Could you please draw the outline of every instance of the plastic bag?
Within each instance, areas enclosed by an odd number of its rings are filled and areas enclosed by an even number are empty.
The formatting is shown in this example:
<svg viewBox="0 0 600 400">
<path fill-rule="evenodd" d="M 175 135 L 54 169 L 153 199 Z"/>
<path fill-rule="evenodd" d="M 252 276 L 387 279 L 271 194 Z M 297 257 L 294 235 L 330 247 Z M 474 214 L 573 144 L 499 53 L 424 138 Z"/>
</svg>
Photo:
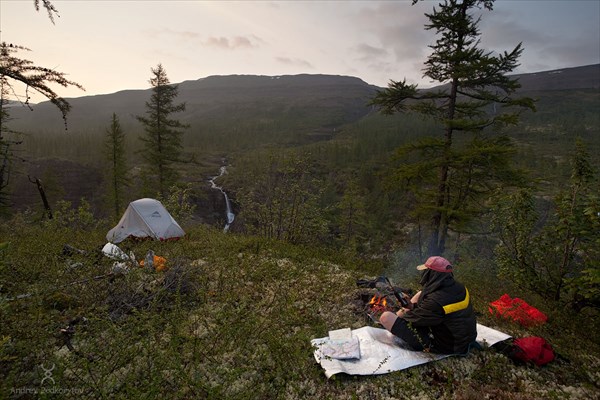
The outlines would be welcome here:
<svg viewBox="0 0 600 400">
<path fill-rule="evenodd" d="M 544 324 L 547 320 L 547 316 L 536 308 L 531 306 L 523 300 L 519 298 L 511 298 L 508 294 L 504 294 L 497 300 L 490 303 L 489 312 L 494 315 L 517 322 L 523 326 L 528 327 Z"/>
<path fill-rule="evenodd" d="M 117 246 L 109 242 L 107 243 L 106 243 L 102 249 L 102 253 L 106 256 L 112 259 L 119 261 L 129 261 L 130 257 Z"/>
</svg>

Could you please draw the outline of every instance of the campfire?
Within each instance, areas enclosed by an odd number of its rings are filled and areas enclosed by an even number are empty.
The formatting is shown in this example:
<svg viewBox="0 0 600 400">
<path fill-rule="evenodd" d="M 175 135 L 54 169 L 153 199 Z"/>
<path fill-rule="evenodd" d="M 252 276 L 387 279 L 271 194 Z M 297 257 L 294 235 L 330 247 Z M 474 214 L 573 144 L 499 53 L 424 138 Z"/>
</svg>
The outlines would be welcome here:
<svg viewBox="0 0 600 400">
<path fill-rule="evenodd" d="M 361 313 L 364 313 L 370 322 L 378 323 L 380 317 L 383 312 L 388 311 L 394 311 L 394 300 L 389 299 L 387 295 L 382 293 L 377 292 L 374 294 L 363 294 L 360 296 L 362 299 L 361 303 L 363 304 Z"/>
<path fill-rule="evenodd" d="M 379 318 L 383 312 L 388 311 L 394 312 L 401 307 L 394 292 L 399 293 L 410 293 L 411 289 L 403 289 L 399 287 L 394 287 L 388 283 L 384 276 L 374 280 L 369 280 L 365 279 L 357 281 L 357 285 L 360 289 L 354 302 L 356 313 L 364 315 L 367 319 L 367 322 L 378 324 Z"/>
<path fill-rule="evenodd" d="M 380 314 L 384 312 L 385 311 L 391 311 L 391 307 L 388 306 L 388 302 L 386 296 L 384 295 L 375 294 L 371 299 L 368 304 L 368 307 L 372 313 Z"/>
</svg>

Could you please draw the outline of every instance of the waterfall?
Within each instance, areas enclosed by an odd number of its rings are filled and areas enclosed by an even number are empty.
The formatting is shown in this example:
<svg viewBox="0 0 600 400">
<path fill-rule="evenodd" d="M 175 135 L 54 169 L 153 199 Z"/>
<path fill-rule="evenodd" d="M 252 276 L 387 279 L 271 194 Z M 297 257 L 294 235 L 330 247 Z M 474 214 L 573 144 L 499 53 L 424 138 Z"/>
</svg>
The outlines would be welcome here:
<svg viewBox="0 0 600 400">
<path fill-rule="evenodd" d="M 228 231 L 231 224 L 235 220 L 235 215 L 232 211 L 231 204 L 228 196 L 226 192 L 221 187 L 216 185 L 215 180 L 226 173 L 226 166 L 221 166 L 220 168 L 219 175 L 213 177 L 209 180 L 212 189 L 219 190 L 223 195 L 225 200 L 226 206 L 226 219 L 227 221 L 224 228 L 224 232 Z"/>
</svg>

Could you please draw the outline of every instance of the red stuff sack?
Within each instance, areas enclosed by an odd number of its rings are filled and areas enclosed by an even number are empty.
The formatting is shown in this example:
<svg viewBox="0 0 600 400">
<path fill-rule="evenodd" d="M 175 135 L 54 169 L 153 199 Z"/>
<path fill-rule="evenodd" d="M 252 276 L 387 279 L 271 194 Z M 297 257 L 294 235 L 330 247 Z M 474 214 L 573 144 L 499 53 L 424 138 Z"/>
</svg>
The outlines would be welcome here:
<svg viewBox="0 0 600 400">
<path fill-rule="evenodd" d="M 544 324 L 547 320 L 547 316 L 542 312 L 526 303 L 525 301 L 519 298 L 511 298 L 508 294 L 504 294 L 499 299 L 492 302 L 490 304 L 489 310 L 492 315 L 496 315 L 508 319 L 512 320 L 526 327 L 529 327 Z"/>
<path fill-rule="evenodd" d="M 526 337 L 515 339 L 513 342 L 510 357 L 515 360 L 527 363 L 532 362 L 538 366 L 544 365 L 554 360 L 555 356 L 554 352 L 550 344 L 547 343 L 546 340 L 540 337 Z"/>
</svg>

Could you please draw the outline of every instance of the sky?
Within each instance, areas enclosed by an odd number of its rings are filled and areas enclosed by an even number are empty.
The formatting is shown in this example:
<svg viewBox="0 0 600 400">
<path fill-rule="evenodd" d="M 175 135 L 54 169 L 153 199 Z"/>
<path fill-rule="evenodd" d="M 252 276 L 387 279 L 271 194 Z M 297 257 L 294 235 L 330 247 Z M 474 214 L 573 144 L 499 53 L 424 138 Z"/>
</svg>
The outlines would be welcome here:
<svg viewBox="0 0 600 400">
<path fill-rule="evenodd" d="M 81 84 L 86 90 L 56 87 L 57 94 L 65 98 L 110 93 L 130 89 L 148 89 L 152 68 L 162 63 L 172 84 L 214 75 L 260 75 L 327 74 L 355 76 L 370 84 L 384 87 L 392 80 L 406 80 L 423 88 L 435 85 L 422 76 L 423 64 L 432 50 L 427 46 L 435 42 L 435 33 L 424 29 L 427 19 L 424 14 L 432 11 L 439 1 L 423 1 L 413 6 L 409 0 L 387 1 L 340 0 L 336 1 L 288 1 L 110 0 L 52 0 L 59 14 L 53 25 L 44 9 L 36 13 L 33 0 L 0 0 L 0 41 L 24 46 L 32 51 L 18 53 L 36 65 L 66 73 L 68 79 Z M 481 10 L 481 47 L 494 52 L 510 51 L 521 41 L 525 49 L 516 73 L 537 72 L 600 63 L 600 0 L 496 0 L 493 11 Z"/>
</svg>

